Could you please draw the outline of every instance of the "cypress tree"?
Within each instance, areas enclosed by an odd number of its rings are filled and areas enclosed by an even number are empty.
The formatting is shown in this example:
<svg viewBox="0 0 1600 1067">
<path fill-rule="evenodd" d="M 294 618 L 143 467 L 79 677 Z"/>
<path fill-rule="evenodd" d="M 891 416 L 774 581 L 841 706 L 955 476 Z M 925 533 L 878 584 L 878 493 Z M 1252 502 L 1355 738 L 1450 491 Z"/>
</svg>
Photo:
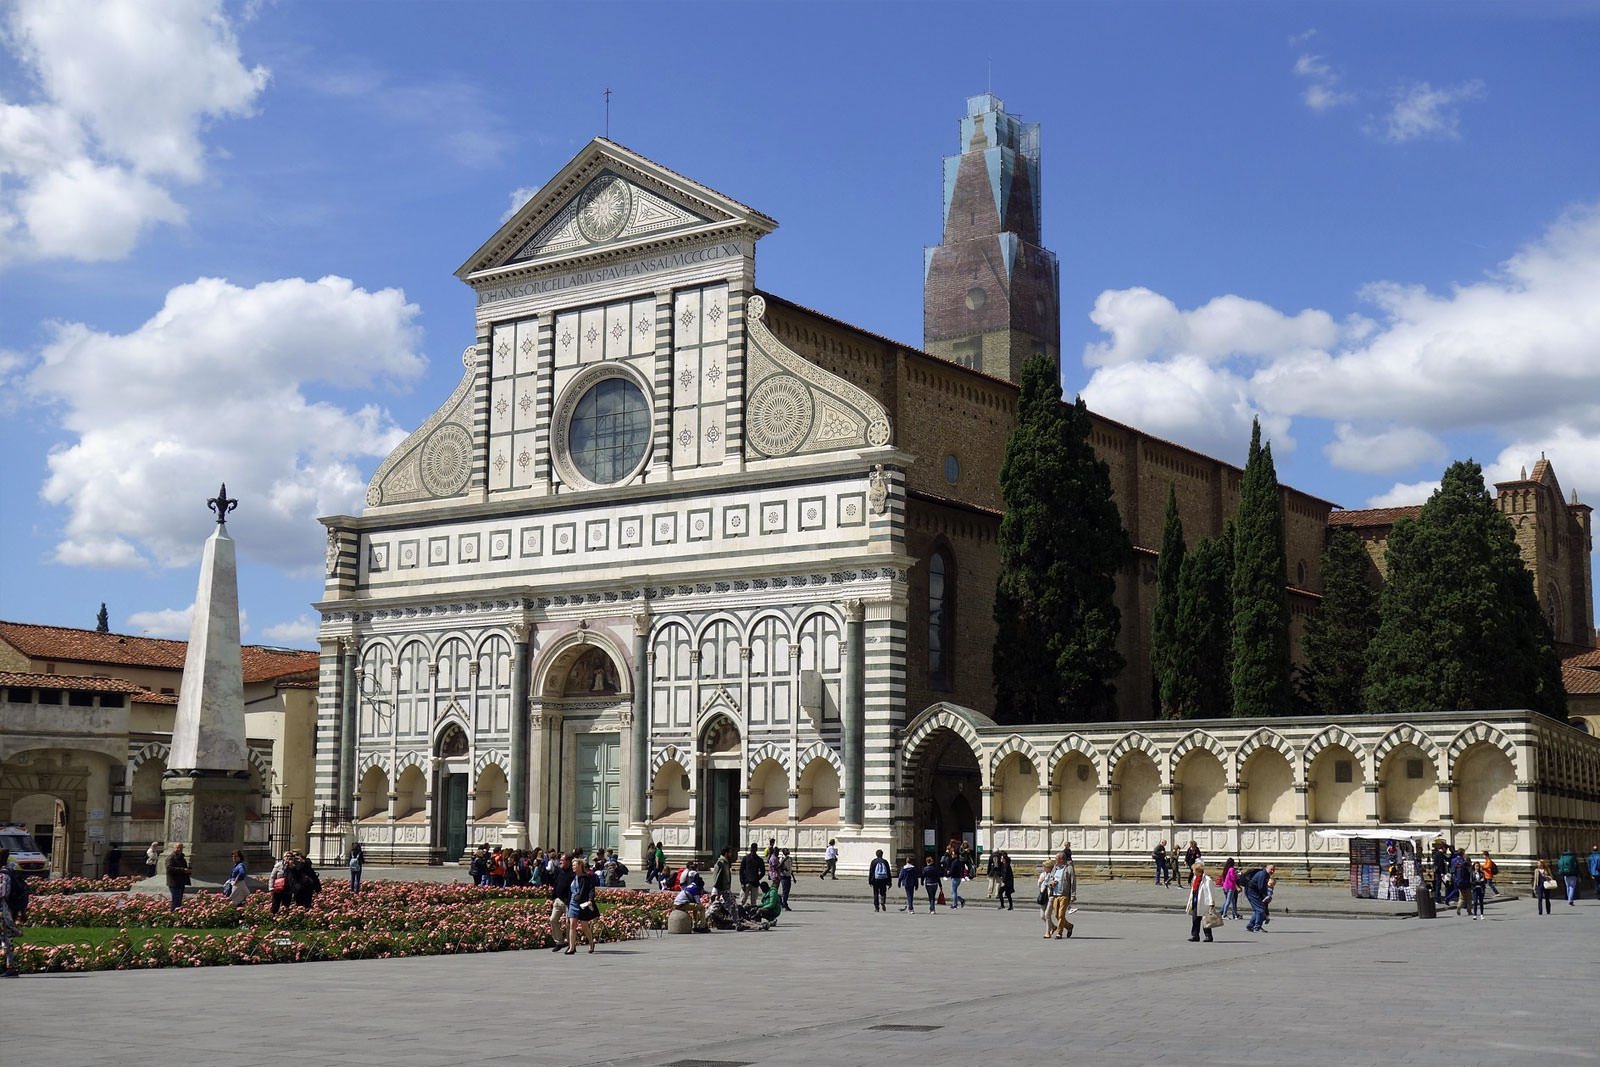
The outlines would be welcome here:
<svg viewBox="0 0 1600 1067">
<path fill-rule="evenodd" d="M 1116 650 L 1121 618 L 1114 602 L 1116 574 L 1131 556 L 1131 545 L 1113 500 L 1108 466 L 1096 457 L 1089 442 L 1090 418 L 1081 397 L 1072 405 L 1062 404 L 1057 363 L 1040 355 L 1024 365 L 1017 410 L 1017 425 L 1007 445 L 1000 480 L 1006 512 L 1000 527 L 1000 567 L 995 603 L 997 634 L 993 657 L 997 719 L 1008 722 L 1095 721 L 1115 716 L 1113 679 L 1125 662 Z"/>
<path fill-rule="evenodd" d="M 1170 704 L 1163 711 L 1169 718 L 1177 719 L 1226 717 L 1232 708 L 1231 588 L 1234 530 L 1230 522 L 1219 537 L 1202 539 L 1185 558 L 1179 576 L 1177 638 L 1170 665 L 1173 681 Z"/>
<path fill-rule="evenodd" d="M 1378 592 L 1371 578 L 1373 564 L 1360 538 L 1347 529 L 1334 529 L 1320 563 L 1324 590 L 1320 608 L 1307 622 L 1303 638 L 1304 672 L 1310 710 L 1330 714 L 1349 714 L 1363 712 L 1367 650 L 1378 624 Z"/>
<path fill-rule="evenodd" d="M 1234 547 L 1234 566 L 1232 578 L 1233 713 L 1237 718 L 1289 714 L 1293 711 L 1290 681 L 1289 624 L 1285 587 L 1286 565 L 1281 496 L 1269 444 L 1261 445 L 1259 420 L 1254 421 L 1248 459 L 1243 473 Z"/>
<path fill-rule="evenodd" d="M 1182 640 L 1179 628 L 1179 592 L 1180 576 L 1186 554 L 1183 526 L 1178 512 L 1174 485 L 1170 483 L 1162 541 L 1156 568 L 1156 583 L 1150 651 L 1154 684 L 1153 691 L 1157 714 L 1166 718 L 1183 717 L 1172 712 L 1180 680 L 1174 671 L 1174 656 Z"/>
<path fill-rule="evenodd" d="M 102 602 L 97 615 L 96 628 L 96 632 L 101 633 L 109 633 L 109 617 L 106 603 Z"/>
<path fill-rule="evenodd" d="M 1521 559 L 1509 521 L 1495 508 L 1477 463 L 1463 460 L 1448 467 L 1439 486 L 1415 520 L 1401 519 L 1392 529 L 1387 548 L 1388 579 L 1380 596 L 1380 622 L 1367 654 L 1367 706 L 1374 711 L 1408 713 L 1428 711 L 1527 707 L 1564 720 L 1566 708 L 1559 663 L 1528 572 Z"/>
</svg>

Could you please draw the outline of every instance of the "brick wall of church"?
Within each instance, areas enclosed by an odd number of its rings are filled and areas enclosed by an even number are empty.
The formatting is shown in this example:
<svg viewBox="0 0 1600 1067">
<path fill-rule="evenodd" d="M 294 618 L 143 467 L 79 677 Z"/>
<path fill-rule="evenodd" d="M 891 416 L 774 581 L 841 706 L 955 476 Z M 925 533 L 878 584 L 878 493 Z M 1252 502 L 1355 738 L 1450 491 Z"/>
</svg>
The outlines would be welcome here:
<svg viewBox="0 0 1600 1067">
<path fill-rule="evenodd" d="M 937 702 L 946 701 L 990 713 L 993 708 L 991 657 L 995 635 L 994 595 L 998 577 L 998 517 L 914 497 L 907 503 L 907 551 L 918 560 L 909 573 L 908 645 L 906 667 L 908 717 Z M 936 685 L 931 681 L 929 666 L 929 557 L 941 547 L 954 562 L 953 603 L 954 638 L 948 685 Z"/>
</svg>

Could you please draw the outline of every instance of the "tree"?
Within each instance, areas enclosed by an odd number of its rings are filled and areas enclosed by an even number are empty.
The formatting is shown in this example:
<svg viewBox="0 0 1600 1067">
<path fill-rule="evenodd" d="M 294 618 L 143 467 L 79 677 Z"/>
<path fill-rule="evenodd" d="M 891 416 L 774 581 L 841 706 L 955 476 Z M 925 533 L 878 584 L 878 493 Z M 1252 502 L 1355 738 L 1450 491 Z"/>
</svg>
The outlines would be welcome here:
<svg viewBox="0 0 1600 1067">
<path fill-rule="evenodd" d="M 1372 711 L 1411 713 L 1427 711 L 1526 707 L 1565 720 L 1566 707 L 1559 662 L 1528 571 L 1522 562 L 1510 523 L 1497 509 L 1485 486 L 1480 466 L 1471 460 L 1452 463 L 1416 520 L 1402 519 L 1392 528 L 1387 547 L 1388 578 L 1380 597 L 1380 622 L 1368 650 L 1366 701 Z"/>
<path fill-rule="evenodd" d="M 101 633 L 109 633 L 109 617 L 106 603 L 102 602 L 97 615 L 96 628 L 96 632 Z"/>
<path fill-rule="evenodd" d="M 1061 401 L 1058 364 L 1050 357 L 1036 356 L 1024 364 L 1015 429 L 1008 443 L 999 480 L 1006 511 L 1000 527 L 1000 565 L 995 604 L 997 634 L 993 657 L 997 719 L 1010 722 L 1096 721 L 1114 717 L 1115 676 L 1125 663 L 1116 649 L 1121 616 L 1114 602 L 1116 574 L 1131 557 L 1131 544 L 1113 500 L 1108 466 L 1096 457 L 1089 442 L 1090 417 L 1081 398 L 1069 406 Z"/>
<path fill-rule="evenodd" d="M 1367 650 L 1378 625 L 1378 591 L 1372 580 L 1373 564 L 1360 538 L 1348 529 L 1334 529 L 1320 563 L 1324 590 L 1321 605 L 1307 622 L 1302 643 L 1307 696 L 1311 711 L 1332 714 L 1349 714 L 1363 712 Z"/>
<path fill-rule="evenodd" d="M 1173 683 L 1170 702 L 1163 710 L 1170 719 L 1225 717 L 1232 709 L 1231 583 L 1234 549 L 1234 528 L 1230 522 L 1219 537 L 1202 539 L 1186 557 L 1179 574 L 1177 639 L 1171 664 Z"/>
<path fill-rule="evenodd" d="M 1281 495 L 1269 445 L 1261 445 L 1259 420 L 1254 423 L 1248 458 L 1242 477 L 1235 538 L 1232 582 L 1233 716 L 1250 717 L 1291 714 L 1293 708 L 1290 681 L 1289 624 L 1285 587 L 1286 567 Z"/>
<path fill-rule="evenodd" d="M 1183 527 L 1178 511 L 1174 485 L 1170 483 L 1162 542 L 1156 568 L 1156 584 L 1150 648 L 1156 710 L 1164 718 L 1179 718 L 1171 711 L 1180 680 L 1174 671 L 1174 657 L 1182 640 L 1179 628 L 1179 581 L 1186 554 Z"/>
</svg>

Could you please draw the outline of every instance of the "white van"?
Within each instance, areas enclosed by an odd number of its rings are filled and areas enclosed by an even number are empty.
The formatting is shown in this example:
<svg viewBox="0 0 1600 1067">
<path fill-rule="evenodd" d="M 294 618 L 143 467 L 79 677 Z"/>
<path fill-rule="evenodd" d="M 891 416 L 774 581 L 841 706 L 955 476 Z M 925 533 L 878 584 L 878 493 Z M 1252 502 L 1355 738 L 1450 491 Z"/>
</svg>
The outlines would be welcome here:
<svg viewBox="0 0 1600 1067">
<path fill-rule="evenodd" d="M 37 843 L 25 826 L 15 823 L 0 823 L 0 846 L 9 850 L 11 864 L 17 869 L 29 875 L 49 877 L 50 861 L 39 849 Z"/>
</svg>

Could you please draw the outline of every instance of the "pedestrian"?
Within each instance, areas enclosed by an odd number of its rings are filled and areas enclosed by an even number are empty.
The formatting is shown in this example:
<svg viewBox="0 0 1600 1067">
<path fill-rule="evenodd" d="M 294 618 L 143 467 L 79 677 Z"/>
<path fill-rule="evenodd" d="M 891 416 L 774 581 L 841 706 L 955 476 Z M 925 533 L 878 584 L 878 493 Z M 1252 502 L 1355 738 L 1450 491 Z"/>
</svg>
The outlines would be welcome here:
<svg viewBox="0 0 1600 1067">
<path fill-rule="evenodd" d="M 270 908 L 272 916 L 276 916 L 281 908 L 286 908 L 290 902 L 287 880 L 288 876 L 288 863 L 291 853 L 286 850 L 273 865 L 268 880 L 271 904 Z"/>
<path fill-rule="evenodd" d="M 1041 920 L 1048 922 L 1048 910 L 1050 894 L 1054 879 L 1054 857 L 1047 857 L 1038 871 L 1036 902 L 1039 908 Z"/>
<path fill-rule="evenodd" d="M 967 868 L 955 845 L 951 844 L 947 848 L 947 852 L 942 864 L 944 874 L 951 881 L 951 893 L 949 899 L 949 907 L 953 909 L 963 907 L 964 901 L 959 892 L 961 883 L 967 876 Z"/>
<path fill-rule="evenodd" d="M 1014 893 L 1015 885 L 1014 870 L 1008 853 L 1002 851 L 996 855 L 996 867 L 999 885 L 999 907 L 1009 910 L 1014 910 Z"/>
<path fill-rule="evenodd" d="M 247 868 L 243 852 L 235 849 L 230 856 L 234 862 L 229 878 L 222 887 L 222 892 L 237 907 L 242 908 L 247 900 L 249 892 Z"/>
<path fill-rule="evenodd" d="M 1167 850 L 1165 841 L 1161 840 L 1152 852 L 1152 856 L 1155 872 L 1155 882 L 1158 886 L 1171 883 L 1170 875 L 1167 868 Z"/>
<path fill-rule="evenodd" d="M 1067 937 L 1071 938 L 1074 926 L 1066 917 L 1075 891 L 1075 867 L 1072 862 L 1069 850 L 1065 850 L 1056 856 L 1049 889 L 1048 910 L 1044 939 Z"/>
<path fill-rule="evenodd" d="M 1213 883 L 1203 864 L 1196 862 L 1191 869 L 1190 893 L 1186 909 L 1191 917 L 1189 942 L 1200 942 L 1204 931 L 1203 941 L 1210 942 L 1214 940 L 1212 930 L 1214 925 L 1220 925 L 1222 921 L 1216 910 L 1213 891 Z"/>
<path fill-rule="evenodd" d="M 1473 876 L 1470 862 L 1466 858 L 1462 850 L 1456 849 L 1451 861 L 1450 871 L 1456 906 L 1456 913 L 1458 917 L 1462 914 L 1463 906 L 1466 906 L 1470 915 Z"/>
<path fill-rule="evenodd" d="M 154 877 L 157 873 L 159 859 L 162 853 L 163 845 L 162 841 L 153 841 L 145 854 L 145 877 Z"/>
<path fill-rule="evenodd" d="M 1566 902 L 1571 906 L 1575 906 L 1575 900 L 1577 892 L 1579 876 L 1579 865 L 1576 857 L 1572 850 L 1568 849 L 1561 854 L 1557 862 L 1557 873 L 1561 878 L 1565 886 Z"/>
<path fill-rule="evenodd" d="M 765 856 L 766 880 L 775 889 L 781 887 L 782 865 L 782 855 L 774 841 L 770 841 Z"/>
<path fill-rule="evenodd" d="M 985 874 L 987 881 L 986 900 L 995 898 L 1000 888 L 1000 879 L 998 869 L 998 858 L 1000 854 L 996 852 L 990 852 L 985 861 Z"/>
<path fill-rule="evenodd" d="M 1272 881 L 1276 866 L 1270 864 L 1265 867 L 1252 871 L 1244 881 L 1243 887 L 1246 898 L 1252 910 L 1252 916 L 1245 927 L 1248 932 L 1264 932 L 1272 888 Z"/>
<path fill-rule="evenodd" d="M 1474 864 L 1472 870 L 1471 893 L 1471 903 L 1469 911 L 1474 921 L 1484 915 L 1485 893 L 1487 879 L 1481 864 Z"/>
<path fill-rule="evenodd" d="M 741 905 L 755 907 L 759 898 L 759 885 L 763 878 L 765 865 L 758 851 L 757 842 L 751 842 L 748 853 L 741 859 L 739 875 L 742 893 Z"/>
<path fill-rule="evenodd" d="M 296 850 L 290 870 L 289 886 L 295 905 L 309 910 L 321 888 L 320 878 L 308 857 Z"/>
<path fill-rule="evenodd" d="M 1551 910 L 1551 898 L 1558 885 L 1550 872 L 1547 860 L 1540 857 L 1532 874 L 1532 887 L 1536 902 L 1538 915 L 1548 915 Z"/>
<path fill-rule="evenodd" d="M 1220 914 L 1225 918 L 1230 917 L 1237 919 L 1241 917 L 1238 911 L 1237 904 L 1239 889 L 1239 873 L 1234 858 L 1230 857 L 1225 860 L 1225 869 L 1219 885 L 1223 893 L 1223 902 Z"/>
<path fill-rule="evenodd" d="M 825 879 L 831 877 L 837 881 L 836 870 L 839 852 L 835 840 L 830 838 L 824 852 L 824 858 L 825 866 L 820 878 Z"/>
<path fill-rule="evenodd" d="M 561 951 L 567 938 L 565 928 L 568 924 L 568 909 L 573 878 L 574 858 L 569 854 L 562 854 L 557 862 L 552 883 L 551 909 L 549 917 L 552 938 L 558 940 L 551 952 Z"/>
<path fill-rule="evenodd" d="M 1587 869 L 1596 894 L 1596 898 L 1600 900 L 1600 845 L 1596 845 L 1592 849 L 1587 861 Z"/>
<path fill-rule="evenodd" d="M 909 854 L 904 860 L 898 876 L 898 885 L 904 890 L 906 897 L 906 905 L 899 910 L 909 913 L 915 913 L 916 892 L 920 878 L 920 872 Z"/>
<path fill-rule="evenodd" d="M 793 861 L 790 849 L 782 847 L 780 866 L 780 895 L 782 910 L 787 911 L 793 910 L 789 904 L 789 897 L 794 881 Z"/>
<path fill-rule="evenodd" d="M 567 910 L 568 928 L 568 941 L 565 955 L 576 954 L 578 943 L 587 942 L 589 954 L 594 953 L 594 938 L 590 933 L 590 923 L 601 915 L 596 897 L 597 879 L 590 871 L 588 864 L 580 857 L 573 862 L 569 901 Z"/>
<path fill-rule="evenodd" d="M 364 861 L 364 850 L 361 843 L 357 842 L 352 845 L 349 853 L 348 860 L 351 893 L 359 893 Z"/>
<path fill-rule="evenodd" d="M 1201 861 L 1201 851 L 1195 841 L 1191 840 L 1183 854 L 1184 863 L 1188 872 L 1187 881 L 1192 882 L 1194 866 Z"/>
<path fill-rule="evenodd" d="M 930 913 L 936 911 L 937 901 L 941 889 L 942 869 L 932 852 L 926 854 L 921 874 L 923 887 L 927 895 Z"/>
<path fill-rule="evenodd" d="M 724 847 L 712 869 L 712 886 L 714 903 L 720 903 L 724 914 L 734 920 L 737 926 L 738 908 L 731 891 L 733 858 L 734 852 L 733 846 L 729 845 Z"/>
<path fill-rule="evenodd" d="M 180 907 L 185 888 L 191 881 L 190 867 L 181 843 L 173 845 L 173 851 L 166 864 L 166 882 L 171 895 L 171 910 L 176 911 Z"/>
<path fill-rule="evenodd" d="M 1497 896 L 1500 894 L 1496 884 L 1497 867 L 1489 852 L 1485 851 L 1483 855 L 1482 866 L 1484 870 L 1487 888 Z"/>
<path fill-rule="evenodd" d="M 13 879 L 22 880 L 26 876 L 10 864 L 10 853 L 8 848 L 0 847 L 0 978 L 15 978 L 20 976 L 15 963 L 14 942 L 21 937 L 20 923 L 24 916 L 12 908 L 13 888 Z M 26 885 L 22 881 L 20 890 L 25 893 Z"/>
<path fill-rule="evenodd" d="M 882 849 L 876 851 L 875 857 L 869 865 L 868 879 L 873 895 L 874 912 L 887 912 L 887 892 L 892 880 L 890 863 L 884 857 Z"/>
<path fill-rule="evenodd" d="M 699 902 L 705 888 L 696 880 L 684 884 L 677 892 L 674 899 L 674 909 L 684 911 L 690 918 L 692 931 L 697 932 L 710 932 L 706 920 L 706 908 Z"/>
</svg>

